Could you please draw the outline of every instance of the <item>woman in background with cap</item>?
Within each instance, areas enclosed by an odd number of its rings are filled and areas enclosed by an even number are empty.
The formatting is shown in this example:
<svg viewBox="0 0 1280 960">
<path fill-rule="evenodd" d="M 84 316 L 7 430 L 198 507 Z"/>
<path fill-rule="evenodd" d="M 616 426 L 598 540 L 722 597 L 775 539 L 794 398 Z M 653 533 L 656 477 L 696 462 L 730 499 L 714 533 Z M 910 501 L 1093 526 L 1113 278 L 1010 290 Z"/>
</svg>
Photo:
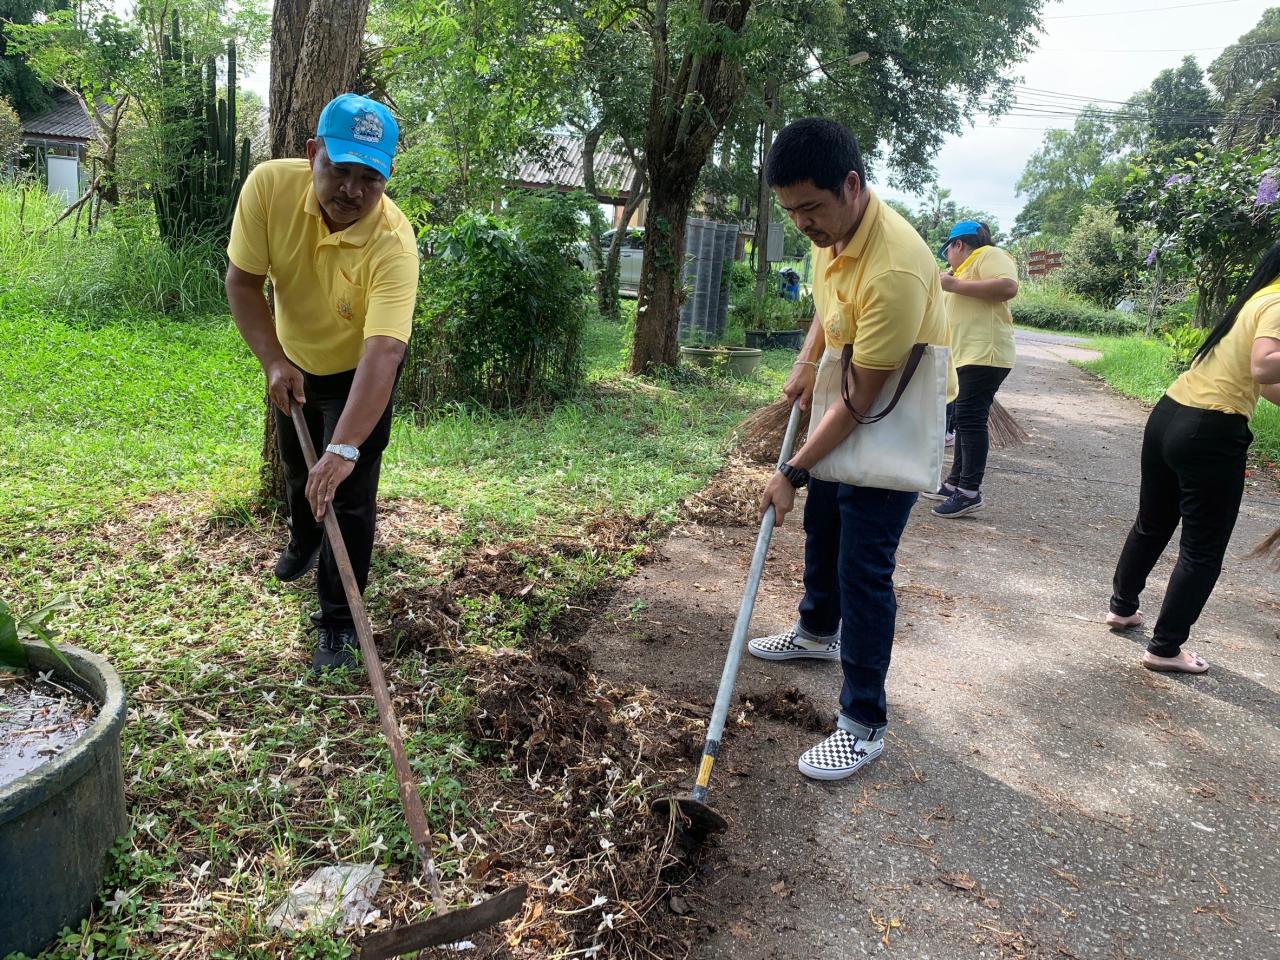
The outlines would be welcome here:
<svg viewBox="0 0 1280 960">
<path fill-rule="evenodd" d="M 1017 267 L 1009 254 L 993 245 L 987 225 L 972 220 L 958 222 L 938 253 L 950 266 L 940 277 L 951 334 L 951 348 L 959 379 L 959 393 L 955 403 L 955 437 L 953 465 L 948 478 L 936 492 L 923 494 L 926 498 L 942 501 L 932 512 L 942 518 L 955 518 L 976 512 L 984 506 L 980 491 L 989 452 L 988 418 L 995 395 L 1014 365 L 1015 353 L 1012 316 L 1008 303 L 1018 294 Z"/>
<path fill-rule="evenodd" d="M 1181 521 L 1182 529 L 1178 559 L 1165 591 L 1163 605 L 1141 663 L 1150 671 L 1204 673 L 1209 666 L 1201 657 L 1181 649 L 1216 584 L 1242 501 L 1248 449 L 1253 438 L 1248 425 L 1260 396 L 1280 405 L 1280 246 L 1270 248 L 1241 293 L 1197 353 L 1190 368 L 1175 381 L 1154 408 L 1146 425 L 1142 446 L 1139 509 L 1116 568 L 1107 623 L 1116 632 L 1133 628 L 1144 622 L 1138 599 L 1154 566 Z"/>
</svg>

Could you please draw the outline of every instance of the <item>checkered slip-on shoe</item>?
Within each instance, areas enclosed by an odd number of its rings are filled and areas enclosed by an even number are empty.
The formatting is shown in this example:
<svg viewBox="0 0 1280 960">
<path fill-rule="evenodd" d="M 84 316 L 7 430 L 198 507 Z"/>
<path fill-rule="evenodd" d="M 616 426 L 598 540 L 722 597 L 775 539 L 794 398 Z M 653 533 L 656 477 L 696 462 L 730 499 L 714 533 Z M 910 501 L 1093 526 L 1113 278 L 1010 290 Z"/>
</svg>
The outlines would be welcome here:
<svg viewBox="0 0 1280 960">
<path fill-rule="evenodd" d="M 802 755 L 798 763 L 800 772 L 811 779 L 822 780 L 840 780 L 848 777 L 880 756 L 883 750 L 883 740 L 866 741 L 843 729 L 837 729 L 834 733 Z"/>
<path fill-rule="evenodd" d="M 754 656 L 765 660 L 778 661 L 799 658 L 824 659 L 840 659 L 840 640 L 838 635 L 828 640 L 809 640 L 800 637 L 793 628 L 781 634 L 749 640 L 748 651 Z"/>
</svg>

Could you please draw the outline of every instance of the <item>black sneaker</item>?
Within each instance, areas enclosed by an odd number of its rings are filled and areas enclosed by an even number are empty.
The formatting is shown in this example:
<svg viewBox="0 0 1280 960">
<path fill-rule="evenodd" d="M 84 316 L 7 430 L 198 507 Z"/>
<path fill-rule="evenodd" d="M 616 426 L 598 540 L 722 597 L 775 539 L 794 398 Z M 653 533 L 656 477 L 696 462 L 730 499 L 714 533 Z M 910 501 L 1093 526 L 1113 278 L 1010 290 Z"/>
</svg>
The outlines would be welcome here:
<svg viewBox="0 0 1280 960">
<path fill-rule="evenodd" d="M 948 499 L 957 492 L 957 488 L 945 482 L 943 482 L 936 492 L 923 492 L 919 495 L 925 499 L 936 501 L 944 501 Z"/>
<path fill-rule="evenodd" d="M 317 674 L 330 670 L 356 667 L 360 660 L 357 635 L 354 626 L 333 627 L 323 624 L 318 626 L 318 641 L 313 655 L 312 672 Z"/>
<path fill-rule="evenodd" d="M 275 567 L 275 575 L 281 582 L 290 582 L 298 579 L 314 568 L 317 562 L 321 546 L 320 541 L 310 551 L 306 551 L 291 539 L 288 545 L 278 558 Z"/>
<path fill-rule="evenodd" d="M 984 505 L 980 492 L 970 497 L 957 489 L 954 493 L 938 506 L 931 511 L 933 515 L 944 518 L 957 518 L 974 513 L 982 509 Z"/>
</svg>

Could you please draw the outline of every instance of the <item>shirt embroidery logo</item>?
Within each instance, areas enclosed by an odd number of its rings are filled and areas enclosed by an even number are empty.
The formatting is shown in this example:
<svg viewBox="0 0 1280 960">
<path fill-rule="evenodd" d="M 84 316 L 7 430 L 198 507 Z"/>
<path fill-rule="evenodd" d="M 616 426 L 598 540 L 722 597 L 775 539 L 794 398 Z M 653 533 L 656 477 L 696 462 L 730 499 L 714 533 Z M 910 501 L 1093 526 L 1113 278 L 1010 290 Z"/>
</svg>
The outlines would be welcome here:
<svg viewBox="0 0 1280 960">
<path fill-rule="evenodd" d="M 337 311 L 340 317 L 345 320 L 352 320 L 353 312 L 351 305 L 348 301 L 339 299 L 336 305 Z"/>
<path fill-rule="evenodd" d="M 369 143 L 381 143 L 384 133 L 383 124 L 375 114 L 369 111 L 363 111 L 354 115 L 351 130 L 352 136 L 358 140 Z"/>
</svg>

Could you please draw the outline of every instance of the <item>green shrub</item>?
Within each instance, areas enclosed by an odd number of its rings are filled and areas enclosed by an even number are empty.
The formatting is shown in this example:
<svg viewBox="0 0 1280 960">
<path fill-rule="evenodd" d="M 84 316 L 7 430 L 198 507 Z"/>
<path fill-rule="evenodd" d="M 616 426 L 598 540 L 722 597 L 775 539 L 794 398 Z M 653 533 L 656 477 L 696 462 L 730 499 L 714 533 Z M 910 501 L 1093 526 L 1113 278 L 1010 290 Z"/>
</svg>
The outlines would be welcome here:
<svg viewBox="0 0 1280 960">
<path fill-rule="evenodd" d="M 543 193 L 513 197 L 505 217 L 476 212 L 463 213 L 452 224 L 433 230 L 428 239 L 434 255 L 425 262 L 419 310 L 397 399 L 420 412 L 443 402 L 477 403 L 494 408 L 506 408 L 541 399 L 560 400 L 573 394 L 582 383 L 581 335 L 592 308 L 589 276 L 577 267 L 572 252 L 583 226 L 578 214 L 583 200 Z"/>
<path fill-rule="evenodd" d="M 3 174 L 10 163 L 16 161 L 22 150 L 22 137 L 20 127 L 20 121 L 18 115 L 8 100 L 0 95 L 0 174 Z"/>
<path fill-rule="evenodd" d="M 1111 334 L 1120 335 L 1143 330 L 1144 318 L 1133 314 L 1099 308 L 1071 295 L 1053 283 L 1024 283 L 1011 306 L 1014 322 L 1020 325 L 1043 329 L 1095 334 Z"/>
<path fill-rule="evenodd" d="M 798 301 L 788 301 L 777 295 L 781 282 L 780 271 L 774 267 L 770 268 L 764 300 L 758 301 L 756 297 L 756 274 L 753 266 L 747 262 L 737 261 L 732 264 L 730 298 L 732 316 L 731 325 L 751 330 L 782 331 L 806 327 L 815 311 L 811 294 L 802 294 Z"/>
<path fill-rule="evenodd" d="M 1127 233 L 1117 225 L 1116 214 L 1112 208 L 1086 205 L 1068 239 L 1064 252 L 1060 280 L 1067 289 L 1103 307 L 1110 307 L 1127 293 L 1141 263 L 1136 237 Z"/>
<path fill-rule="evenodd" d="M 1161 338 L 1170 349 L 1168 357 L 1168 364 L 1175 374 L 1180 374 L 1189 368 L 1196 354 L 1207 338 L 1209 331 L 1189 324 L 1168 327 L 1161 333 Z"/>
</svg>

